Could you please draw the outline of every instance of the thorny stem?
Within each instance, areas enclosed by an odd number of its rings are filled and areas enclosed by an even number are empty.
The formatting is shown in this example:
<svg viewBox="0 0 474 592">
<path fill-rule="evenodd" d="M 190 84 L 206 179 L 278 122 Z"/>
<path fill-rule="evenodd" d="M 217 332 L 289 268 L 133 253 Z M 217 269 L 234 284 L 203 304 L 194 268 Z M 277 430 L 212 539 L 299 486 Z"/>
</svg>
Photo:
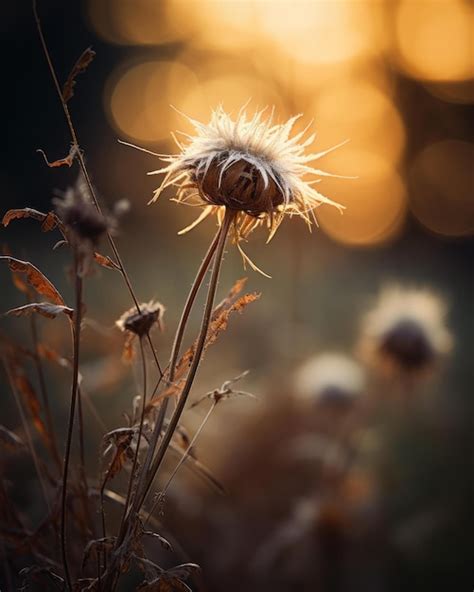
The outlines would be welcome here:
<svg viewBox="0 0 474 592">
<path fill-rule="evenodd" d="M 137 496 L 138 502 L 136 505 L 136 511 L 138 511 L 145 499 L 163 459 L 183 411 L 200 363 L 205 344 L 211 318 L 220 270 L 226 241 L 229 229 L 234 217 L 234 211 L 226 209 L 224 220 L 220 229 L 218 241 L 214 258 L 214 262 L 201 326 L 189 372 L 178 402 L 151 466 L 150 472 L 144 491 L 140 493 L 140 497 Z"/>
<path fill-rule="evenodd" d="M 82 279 L 78 273 L 78 261 L 77 254 L 75 254 L 74 261 L 75 291 L 75 310 L 73 332 L 73 373 L 71 391 L 71 396 L 69 418 L 64 461 L 61 500 L 61 530 L 60 534 L 61 550 L 66 583 L 69 590 L 72 590 L 72 584 L 67 557 L 66 538 L 66 518 L 67 486 L 74 422 L 75 411 L 78 392 L 79 374 L 80 333 L 82 310 Z"/>
<path fill-rule="evenodd" d="M 46 58 L 52 79 L 63 109 L 66 121 L 70 132 L 75 156 L 79 163 L 82 174 L 86 183 L 93 202 L 98 212 L 102 214 L 101 207 L 85 163 L 84 157 L 81 151 L 76 131 L 66 102 L 64 99 L 61 88 L 51 57 L 43 32 L 37 9 L 37 4 L 36 0 L 32 0 L 33 10 L 35 20 L 43 51 Z M 140 306 L 131 282 L 111 233 L 107 230 L 107 238 L 116 259 L 116 263 L 125 282 L 138 313 L 141 314 Z M 147 339 L 153 354 L 155 362 L 161 378 L 163 374 L 160 364 L 149 333 L 147 333 Z"/>
<path fill-rule="evenodd" d="M 157 505 L 163 500 L 172 481 L 179 470 L 188 457 L 190 452 L 193 447 L 214 410 L 217 404 L 217 401 L 213 401 L 213 403 L 206 414 L 185 451 L 171 474 L 162 490 L 160 491 L 149 512 L 144 524 L 146 526 Z"/>
<path fill-rule="evenodd" d="M 220 234 L 220 229 L 216 234 L 199 268 L 186 301 L 178 326 L 174 340 L 168 368 L 169 373 L 168 382 L 173 383 L 175 376 L 176 365 L 178 358 L 180 349 L 187 323 L 198 292 L 206 275 L 217 247 Z M 148 453 L 141 476 L 140 485 L 145 481 L 159 437 L 160 437 L 168 404 L 168 397 L 162 401 L 158 415 Z"/>
<path fill-rule="evenodd" d="M 6 360 L 3 359 L 4 368 L 19 412 L 23 429 L 24 429 L 27 440 L 28 446 L 38 477 L 48 511 L 48 514 L 51 514 L 51 509 L 45 483 L 41 469 L 38 456 L 34 447 L 33 440 L 26 416 L 24 411 L 18 391 Z"/>
<path fill-rule="evenodd" d="M 51 451 L 59 472 L 60 473 L 62 469 L 62 463 L 58 449 L 56 434 L 54 430 L 47 388 L 44 374 L 43 367 L 39 353 L 39 343 L 37 327 L 37 322 L 35 316 L 31 314 L 30 319 L 30 323 L 34 349 L 34 360 L 37 372 L 40 390 L 42 398 L 46 419 L 46 424 L 50 435 L 51 443 Z"/>
</svg>

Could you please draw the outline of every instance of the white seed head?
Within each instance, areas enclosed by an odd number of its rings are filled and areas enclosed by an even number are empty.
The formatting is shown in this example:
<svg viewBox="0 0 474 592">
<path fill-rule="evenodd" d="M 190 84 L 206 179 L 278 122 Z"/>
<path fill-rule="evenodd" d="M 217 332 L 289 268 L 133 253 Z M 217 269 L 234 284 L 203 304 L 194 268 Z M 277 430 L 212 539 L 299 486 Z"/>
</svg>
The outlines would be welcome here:
<svg viewBox="0 0 474 592">
<path fill-rule="evenodd" d="M 166 166 L 149 174 L 165 174 L 162 185 L 156 190 L 152 201 L 156 200 L 166 187 L 174 186 L 178 188 L 177 202 L 206 207 L 196 223 L 215 212 L 221 220 L 226 207 L 236 211 L 235 238 L 237 243 L 244 238 L 259 224 L 266 223 L 272 237 L 285 214 L 302 216 L 309 225 L 314 209 L 324 203 L 343 209 L 340 205 L 318 192 L 312 185 L 325 176 L 337 176 L 322 171 L 309 165 L 337 147 L 317 153 L 306 153 L 306 149 L 314 140 L 314 134 L 305 138 L 307 129 L 289 137 L 294 125 L 301 115 L 293 117 L 283 124 L 273 123 L 273 112 L 264 120 L 264 109 L 249 117 L 243 107 L 233 120 L 220 106 L 214 111 L 208 124 L 204 124 L 188 117 L 197 132 L 193 136 L 185 134 L 185 143 L 177 142 L 181 152 L 175 155 L 161 156 Z"/>
<path fill-rule="evenodd" d="M 365 392 L 366 382 L 364 371 L 359 364 L 346 355 L 338 353 L 324 353 L 311 358 L 300 367 L 295 376 L 295 386 L 297 394 L 305 400 L 313 402 L 353 402 Z"/>
<path fill-rule="evenodd" d="M 445 302 L 427 289 L 405 289 L 399 286 L 392 286 L 383 289 L 375 306 L 363 319 L 362 334 L 363 350 L 372 355 L 377 355 L 390 360 L 403 370 L 410 371 L 423 370 L 451 350 L 453 343 L 452 337 L 446 325 L 447 308 Z"/>
</svg>

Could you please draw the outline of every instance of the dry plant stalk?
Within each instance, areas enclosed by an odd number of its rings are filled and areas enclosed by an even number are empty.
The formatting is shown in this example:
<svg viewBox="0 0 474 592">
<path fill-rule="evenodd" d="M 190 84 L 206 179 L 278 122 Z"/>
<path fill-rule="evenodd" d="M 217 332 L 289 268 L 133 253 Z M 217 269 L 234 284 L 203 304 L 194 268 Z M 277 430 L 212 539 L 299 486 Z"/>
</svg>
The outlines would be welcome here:
<svg viewBox="0 0 474 592">
<path fill-rule="evenodd" d="M 219 401 L 244 392 L 231 390 L 232 380 L 210 394 L 212 405 L 193 438 L 180 449 L 175 440 L 180 431 L 180 423 L 204 353 L 227 327 L 230 315 L 260 298 L 258 294 L 241 294 L 246 280 L 238 280 L 222 303 L 214 305 L 223 257 L 229 235 L 238 246 L 256 226 L 267 224 L 271 238 L 286 214 L 297 214 L 309 224 L 313 209 L 323 203 L 336 205 L 302 180 L 302 174 L 327 175 L 307 164 L 327 152 L 305 155 L 304 150 L 313 139 L 302 140 L 304 132 L 289 138 L 296 117 L 285 124 L 274 124 L 258 113 L 248 120 L 243 109 L 235 122 L 221 110 L 216 111 L 208 127 L 193 121 L 198 134 L 179 155 L 167 158 L 167 167 L 158 171 L 167 175 L 156 196 L 168 185 L 178 185 L 178 202 L 196 198 L 204 209 L 200 219 L 214 212 L 220 225 L 198 270 L 182 311 L 166 369 L 162 370 L 150 333 L 155 325 L 160 327 L 164 306 L 152 301 L 141 305 L 114 240 L 115 221 L 102 210 L 85 163 L 67 102 L 73 97 L 77 76 L 85 71 L 95 55 L 90 48 L 84 51 L 61 88 L 43 33 L 36 5 L 33 0 L 34 15 L 41 43 L 71 136 L 71 147 L 67 157 L 50 162 L 42 151 L 48 167 L 79 164 L 80 176 L 78 183 L 53 202 L 56 210 L 45 213 L 27 207 L 8 211 L 3 218 L 4 227 L 16 220 L 31 218 L 40 222 L 42 232 L 60 231 L 61 239 L 57 245 L 66 245 L 71 249 L 74 302 L 69 306 L 52 282 L 34 264 L 6 255 L 0 258 L 9 265 L 15 285 L 28 296 L 28 303 L 9 310 L 6 315 L 31 318 L 35 351 L 28 351 L 2 336 L 2 357 L 23 421 L 28 447 L 40 480 L 48 512 L 45 521 L 31 534 L 12 509 L 11 517 L 36 565 L 21 571 L 24 581 L 41 578 L 68 592 L 83 590 L 115 591 L 121 574 L 134 566 L 146 575 L 140 590 L 188 589 L 183 580 L 194 575 L 197 566 L 188 562 L 166 571 L 147 557 L 142 540 L 146 535 L 159 539 L 165 549 L 172 548 L 162 535 L 144 529 L 144 523 L 153 520 L 154 505 L 146 509 L 148 497 L 168 450 L 178 450 L 180 458 L 158 499 L 163 498 L 176 472 L 185 464 L 222 492 L 220 484 L 201 463 L 192 458 L 191 449 Z M 139 409 L 134 409 L 128 426 L 104 433 L 104 449 L 109 458 L 98 488 L 90 485 L 85 468 L 83 399 L 91 405 L 80 385 L 81 329 L 84 317 L 84 284 L 94 264 L 120 272 L 134 306 L 119 319 L 118 326 L 125 333 L 125 354 L 131 359 L 137 341 L 142 375 Z M 47 362 L 61 366 L 72 373 L 69 414 L 63 463 L 57 453 L 58 433 L 51 416 L 42 364 Z M 36 314 L 50 320 L 60 316 L 68 322 L 72 343 L 72 355 L 70 359 L 38 340 Z M 199 334 L 180 358 L 187 325 L 199 292 L 209 273 L 210 277 Z M 120 525 L 115 533 L 108 532 L 104 506 L 111 499 L 122 506 Z M 79 426 L 80 463 L 78 473 L 70 471 L 76 416 Z M 28 360 L 35 362 L 42 393 L 42 402 L 29 382 L 25 367 Z M 158 376 L 154 389 L 148 387 L 146 346 L 150 349 Z M 25 448 L 20 438 L 3 427 L 0 436 L 13 451 Z M 111 482 L 129 469 L 126 495 L 110 490 Z M 44 449 L 39 456 L 25 411 L 27 408 Z M 113 257 L 101 254 L 97 249 L 106 239 Z M 60 564 L 52 539 L 60 532 Z M 56 475 L 49 471 L 44 454 L 56 464 Z M 169 398 L 177 397 L 176 407 L 168 414 Z M 259 269 L 244 255 L 253 268 Z"/>
</svg>

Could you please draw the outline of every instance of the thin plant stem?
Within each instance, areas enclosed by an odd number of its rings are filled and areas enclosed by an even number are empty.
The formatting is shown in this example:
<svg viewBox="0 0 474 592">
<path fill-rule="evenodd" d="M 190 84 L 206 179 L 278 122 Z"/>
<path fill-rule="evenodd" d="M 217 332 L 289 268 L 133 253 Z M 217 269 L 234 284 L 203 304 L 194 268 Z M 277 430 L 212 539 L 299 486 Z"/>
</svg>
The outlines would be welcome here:
<svg viewBox="0 0 474 592">
<path fill-rule="evenodd" d="M 45 377 L 42 362 L 39 353 L 39 343 L 37 327 L 37 321 L 34 315 L 30 315 L 30 324 L 34 350 L 34 360 L 37 373 L 41 396 L 45 413 L 47 427 L 50 435 L 51 445 L 50 447 L 53 458 L 59 472 L 60 473 L 62 469 L 62 463 L 58 448 L 56 435 L 54 428 Z"/>
<path fill-rule="evenodd" d="M 133 460 L 127 495 L 124 511 L 122 517 L 122 523 L 120 529 L 121 532 L 133 495 L 133 484 L 135 483 L 139 452 L 142 435 L 145 416 L 146 406 L 147 380 L 147 373 L 146 358 L 143 343 L 143 338 L 140 336 L 139 342 L 143 376 L 143 383 L 142 406 L 135 453 Z"/>
<path fill-rule="evenodd" d="M 153 460 L 145 489 L 139 496 L 136 511 L 138 511 L 144 501 L 164 457 L 183 411 L 198 369 L 204 349 L 212 313 L 219 275 L 226 241 L 230 226 L 234 218 L 234 211 L 227 209 L 225 215 L 219 234 L 219 237 L 214 258 L 214 262 L 203 316 L 200 330 L 192 360 L 191 366 L 177 404 L 169 423 L 158 450 Z"/>
<path fill-rule="evenodd" d="M 198 293 L 211 263 L 219 240 L 220 229 L 216 234 L 199 268 L 183 309 L 174 340 L 168 368 L 168 382 L 173 383 L 175 376 L 176 364 L 178 359 L 179 353 L 187 323 Z M 162 430 L 163 424 L 167 409 L 168 403 L 168 397 L 162 401 L 158 415 L 151 441 L 148 454 L 146 458 L 143 470 L 141 474 L 143 480 L 140 481 L 140 485 L 146 479 L 155 449 Z"/>
<path fill-rule="evenodd" d="M 19 394 L 7 363 L 5 359 L 2 359 L 7 376 L 19 413 L 23 429 L 24 429 L 28 446 L 35 468 L 40 484 L 41 488 L 48 511 L 48 514 L 52 514 L 46 487 L 38 456 L 34 447 L 32 436 Z"/>
<path fill-rule="evenodd" d="M 78 393 L 79 375 L 80 337 L 80 332 L 82 312 L 82 279 L 78 273 L 78 257 L 75 253 L 74 260 L 75 294 L 75 310 L 73 330 L 73 370 L 69 418 L 64 461 L 63 470 L 61 501 L 61 521 L 60 538 L 62 558 L 67 589 L 72 590 L 72 582 L 68 564 L 66 542 L 66 519 L 67 485 L 73 433 L 75 412 Z"/>
<path fill-rule="evenodd" d="M 222 224 L 217 234 L 217 242 L 214 254 L 210 258 L 214 263 L 199 335 L 192 363 L 181 395 L 159 447 L 156 457 L 152 460 L 154 448 L 150 444 L 146 461 L 141 473 L 142 476 L 132 505 L 124 520 L 122 529 L 118 536 L 115 548 L 119 548 L 124 542 L 133 522 L 133 517 L 137 515 L 145 500 L 156 473 L 167 450 L 182 413 L 195 377 L 204 348 L 211 317 L 220 269 L 227 237 L 234 216 L 234 212 L 227 210 Z M 105 574 L 104 583 L 106 592 L 113 592 L 116 588 L 119 577 L 119 570 L 117 566 L 117 554 Z M 204 261 L 200 268 L 202 276 L 198 273 L 201 283 L 205 275 Z M 155 444 L 161 431 L 155 426 L 154 430 Z M 153 465 L 148 476 L 146 472 L 147 463 Z M 183 315 L 182 320 L 189 316 L 189 311 L 187 315 Z M 192 292 L 196 289 L 193 283 Z M 161 410 L 165 407 L 162 405 Z"/>
<path fill-rule="evenodd" d="M 213 403 L 209 409 L 195 433 L 188 446 L 183 453 L 183 454 L 176 466 L 172 472 L 163 488 L 160 492 L 153 504 L 143 525 L 146 526 L 156 507 L 166 495 L 168 489 L 177 473 L 190 454 L 191 449 L 192 449 L 214 410 L 217 404 L 217 401 L 213 401 Z"/>
<path fill-rule="evenodd" d="M 33 11 L 37 29 L 42 47 L 56 91 L 60 101 L 71 136 L 74 154 L 79 163 L 81 171 L 93 202 L 98 212 L 102 214 L 102 210 L 88 171 L 83 154 L 80 148 L 78 138 L 67 103 L 64 99 L 59 81 L 52 60 L 43 31 L 37 8 L 37 4 L 36 0 L 32 0 Z M 116 263 L 125 282 L 138 313 L 141 314 L 141 309 L 130 279 L 111 233 L 107 230 L 107 238 L 110 246 L 116 259 Z M 149 333 L 147 333 L 147 339 L 150 345 L 160 376 L 164 375 L 155 350 Z"/>
</svg>

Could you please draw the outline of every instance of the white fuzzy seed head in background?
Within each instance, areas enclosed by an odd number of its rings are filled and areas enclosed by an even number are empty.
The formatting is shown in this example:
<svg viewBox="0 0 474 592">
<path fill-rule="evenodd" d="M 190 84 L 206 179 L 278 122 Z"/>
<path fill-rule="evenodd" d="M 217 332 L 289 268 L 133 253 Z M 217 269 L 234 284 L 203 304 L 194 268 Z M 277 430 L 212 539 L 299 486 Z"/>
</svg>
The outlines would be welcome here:
<svg viewBox="0 0 474 592">
<path fill-rule="evenodd" d="M 311 358 L 300 367 L 295 376 L 295 391 L 300 398 L 309 402 L 351 402 L 356 400 L 365 392 L 366 384 L 365 374 L 361 366 L 355 361 L 343 353 L 324 353 Z"/>
<path fill-rule="evenodd" d="M 427 289 L 408 289 L 397 286 L 393 286 L 383 289 L 376 305 L 363 319 L 362 334 L 363 351 L 370 356 L 388 359 L 401 370 L 410 372 L 425 370 L 442 356 L 449 353 L 453 345 L 453 339 L 446 325 L 447 307 L 444 301 Z"/>
</svg>

